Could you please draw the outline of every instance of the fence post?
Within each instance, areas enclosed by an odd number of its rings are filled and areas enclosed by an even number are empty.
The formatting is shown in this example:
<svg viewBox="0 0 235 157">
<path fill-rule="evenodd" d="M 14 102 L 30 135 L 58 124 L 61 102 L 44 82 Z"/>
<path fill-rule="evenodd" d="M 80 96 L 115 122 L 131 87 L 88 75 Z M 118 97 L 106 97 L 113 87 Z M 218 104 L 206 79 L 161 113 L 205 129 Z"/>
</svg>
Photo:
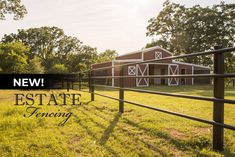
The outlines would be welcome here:
<svg viewBox="0 0 235 157">
<path fill-rule="evenodd" d="M 89 71 L 89 91 L 91 94 L 91 101 L 94 101 L 94 79 L 92 78 L 93 76 L 93 72 L 91 71 Z"/>
<path fill-rule="evenodd" d="M 123 90 L 124 86 L 124 79 L 125 78 L 121 77 L 119 79 L 119 88 L 120 86 L 119 93 L 119 98 L 120 100 L 124 100 L 124 88 Z M 123 101 L 119 101 L 119 112 L 122 113 L 124 112 L 124 102 Z M 121 65 L 120 70 L 119 76 L 124 76 L 124 66 L 122 66 Z"/>
<path fill-rule="evenodd" d="M 62 89 L 64 89 L 64 80 L 62 80 Z"/>
<path fill-rule="evenodd" d="M 67 81 L 67 92 L 69 92 L 70 86 L 70 84 L 68 80 Z"/>
<path fill-rule="evenodd" d="M 82 83 L 81 73 L 79 73 L 79 91 L 81 91 L 81 81 Z"/>
<path fill-rule="evenodd" d="M 215 125 L 213 127 L 213 149 L 216 150 L 223 150 L 224 138 L 224 131 L 223 127 Z M 220 102 L 214 102 L 213 107 L 213 119 L 215 122 L 224 123 L 224 103 Z M 215 77 L 214 80 L 214 97 L 217 98 L 224 99 L 224 78 L 220 77 Z M 214 56 L 214 73 L 217 74 L 224 74 L 224 53 L 215 53 Z M 214 48 L 215 50 L 223 48 L 220 46 L 215 46 Z"/>
</svg>

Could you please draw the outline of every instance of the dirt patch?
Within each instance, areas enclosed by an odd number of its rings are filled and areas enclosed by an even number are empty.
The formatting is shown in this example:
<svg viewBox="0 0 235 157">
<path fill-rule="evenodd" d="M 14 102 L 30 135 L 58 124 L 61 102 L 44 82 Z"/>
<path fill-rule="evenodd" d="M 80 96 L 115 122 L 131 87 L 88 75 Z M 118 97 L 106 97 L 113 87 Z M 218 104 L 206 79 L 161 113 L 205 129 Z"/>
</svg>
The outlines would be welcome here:
<svg viewBox="0 0 235 157">
<path fill-rule="evenodd" d="M 196 128 L 197 129 L 193 130 L 191 134 L 193 134 L 195 136 L 199 135 L 203 135 L 212 133 L 212 127 L 201 127 L 199 128 L 200 127 Z"/>
<path fill-rule="evenodd" d="M 167 128 L 166 131 L 168 133 L 170 133 L 168 134 L 177 139 L 182 139 L 180 140 L 186 139 L 186 134 L 178 130 L 171 128 Z"/>
</svg>

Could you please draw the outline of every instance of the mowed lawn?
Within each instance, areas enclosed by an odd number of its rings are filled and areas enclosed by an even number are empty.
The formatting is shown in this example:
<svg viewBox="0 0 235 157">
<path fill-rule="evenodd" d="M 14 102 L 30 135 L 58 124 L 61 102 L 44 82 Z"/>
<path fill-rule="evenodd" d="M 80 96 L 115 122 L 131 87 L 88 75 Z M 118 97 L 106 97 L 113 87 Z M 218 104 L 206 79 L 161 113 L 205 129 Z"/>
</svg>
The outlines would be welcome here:
<svg viewBox="0 0 235 157">
<path fill-rule="evenodd" d="M 59 118 L 39 118 L 33 117 L 27 118 L 23 117 L 27 106 L 15 106 L 15 93 L 55 93 L 68 93 L 64 90 L 38 91 L 0 90 L 0 157 L 20 156 L 30 156 L 34 157 L 53 156 L 59 156 L 63 157 L 70 156 L 128 156 L 126 157 L 143 156 L 235 156 L 235 131 L 225 129 L 225 151 L 221 152 L 214 152 L 212 149 L 212 126 L 198 122 L 135 106 L 125 103 L 125 111 L 121 116 L 118 112 L 118 102 L 95 95 L 95 102 L 90 102 L 90 94 L 74 90 L 70 90 L 71 93 L 81 93 L 82 97 L 82 105 L 76 106 L 42 106 L 43 112 L 66 112 L 70 111 L 74 114 L 62 128 L 56 125 L 63 119 Z M 163 96 L 125 91 L 125 99 L 131 101 L 142 103 L 147 105 L 178 112 L 210 120 L 212 119 L 213 103 L 204 101 Z M 159 87 L 143 88 L 159 91 L 193 95 L 212 96 L 212 86 L 183 86 L 175 87 L 157 86 Z M 225 104 L 225 123 L 235 125 L 235 105 L 231 104 Z M 96 92 L 111 96 L 118 97 L 118 91 L 104 88 L 96 88 Z M 226 88 L 226 98 L 235 100 L 235 88 Z"/>
</svg>

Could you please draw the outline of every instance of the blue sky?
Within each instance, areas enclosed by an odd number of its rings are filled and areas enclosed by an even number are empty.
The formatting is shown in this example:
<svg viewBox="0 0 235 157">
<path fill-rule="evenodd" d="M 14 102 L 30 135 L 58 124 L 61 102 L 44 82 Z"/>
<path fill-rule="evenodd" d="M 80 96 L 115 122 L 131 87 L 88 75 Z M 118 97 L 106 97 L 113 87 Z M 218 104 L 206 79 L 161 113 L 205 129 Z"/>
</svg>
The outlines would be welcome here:
<svg viewBox="0 0 235 157">
<path fill-rule="evenodd" d="M 132 51 L 138 50 L 145 46 L 147 42 L 151 41 L 151 38 L 146 37 L 146 28 L 148 24 L 148 20 L 152 17 L 156 16 L 162 8 L 162 5 L 165 0 L 21 0 L 29 12 L 23 20 L 16 21 L 12 20 L 11 16 L 7 16 L 6 20 L 0 22 L 0 38 L 5 34 L 13 33 L 17 32 L 17 29 L 25 29 L 33 27 L 50 26 L 56 26 L 62 28 L 67 35 L 75 36 L 86 44 L 98 48 L 99 51 L 103 51 L 106 49 L 114 49 L 120 54 Z M 206 6 L 220 3 L 220 0 L 173 0 L 171 1 L 189 6 L 198 4 Z M 234 0 L 226 0 L 225 3 L 234 3 Z"/>
</svg>

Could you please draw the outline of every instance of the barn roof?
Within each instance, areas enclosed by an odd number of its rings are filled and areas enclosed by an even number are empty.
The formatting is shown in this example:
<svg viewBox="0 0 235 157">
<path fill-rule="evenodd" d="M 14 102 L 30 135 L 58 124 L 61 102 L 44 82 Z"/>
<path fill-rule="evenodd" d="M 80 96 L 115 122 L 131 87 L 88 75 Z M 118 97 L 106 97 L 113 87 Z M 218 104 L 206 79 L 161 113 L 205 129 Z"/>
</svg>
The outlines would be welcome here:
<svg viewBox="0 0 235 157">
<path fill-rule="evenodd" d="M 167 53 L 171 55 L 173 55 L 171 52 L 163 48 L 158 46 L 153 46 L 155 47 L 145 48 L 144 48 L 140 50 L 135 51 L 128 53 L 118 56 L 119 57 L 121 57 L 129 55 L 143 52 L 143 53 L 154 50 L 154 49 L 158 49 L 162 50 Z"/>
</svg>

